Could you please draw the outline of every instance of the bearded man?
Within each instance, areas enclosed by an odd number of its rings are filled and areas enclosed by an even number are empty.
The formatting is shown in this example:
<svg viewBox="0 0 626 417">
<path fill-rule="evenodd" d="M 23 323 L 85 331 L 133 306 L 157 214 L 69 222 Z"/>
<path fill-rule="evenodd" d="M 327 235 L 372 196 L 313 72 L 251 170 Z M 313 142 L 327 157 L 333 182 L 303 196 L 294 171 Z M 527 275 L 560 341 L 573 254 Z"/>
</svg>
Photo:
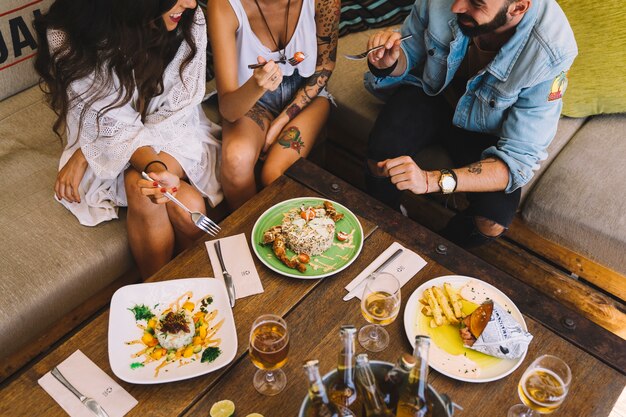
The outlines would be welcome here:
<svg viewBox="0 0 626 417">
<path fill-rule="evenodd" d="M 369 193 L 398 210 L 401 190 L 408 190 L 416 194 L 468 192 L 469 208 L 454 217 L 441 234 L 465 247 L 477 246 L 501 235 L 511 223 L 520 201 L 521 189 L 532 177 L 540 162 L 548 157 L 546 150 L 555 135 L 567 81 L 566 75 L 577 54 L 577 45 L 567 19 L 555 0 L 416 0 L 400 31 L 383 31 L 370 36 L 368 48 L 385 45 L 368 56 L 369 72 L 365 74 L 365 87 L 386 102 L 373 127 L 368 144 L 366 182 Z M 421 169 L 412 158 L 421 150 L 434 142 L 443 145 L 458 168 L 429 171 Z M 409 34 L 410 39 L 399 41 Z"/>
</svg>

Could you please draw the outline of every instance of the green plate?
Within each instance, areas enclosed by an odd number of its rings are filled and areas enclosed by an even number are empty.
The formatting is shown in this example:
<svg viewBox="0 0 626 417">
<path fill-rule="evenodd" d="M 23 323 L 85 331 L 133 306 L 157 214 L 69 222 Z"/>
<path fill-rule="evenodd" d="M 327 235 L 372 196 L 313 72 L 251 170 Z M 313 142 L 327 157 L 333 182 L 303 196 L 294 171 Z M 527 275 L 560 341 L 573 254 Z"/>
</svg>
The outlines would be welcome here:
<svg viewBox="0 0 626 417">
<path fill-rule="evenodd" d="M 361 224 L 353 213 L 342 205 L 331 200 L 312 197 L 303 197 L 284 201 L 273 206 L 263 213 L 256 222 L 252 230 L 251 243 L 257 257 L 270 269 L 282 275 L 304 279 L 314 279 L 326 277 L 337 273 L 346 268 L 354 261 L 361 251 L 363 243 L 363 232 Z M 312 256 L 306 271 L 302 273 L 295 269 L 288 268 L 274 255 L 271 244 L 263 245 L 262 241 L 263 233 L 272 227 L 282 224 L 283 214 L 294 208 L 322 205 L 324 201 L 330 201 L 338 212 L 344 214 L 344 218 L 336 223 L 336 232 L 342 231 L 351 234 L 351 238 L 343 242 L 338 241 L 335 234 L 333 245 L 321 255 Z M 296 254 L 287 248 L 287 253 L 290 258 Z"/>
</svg>

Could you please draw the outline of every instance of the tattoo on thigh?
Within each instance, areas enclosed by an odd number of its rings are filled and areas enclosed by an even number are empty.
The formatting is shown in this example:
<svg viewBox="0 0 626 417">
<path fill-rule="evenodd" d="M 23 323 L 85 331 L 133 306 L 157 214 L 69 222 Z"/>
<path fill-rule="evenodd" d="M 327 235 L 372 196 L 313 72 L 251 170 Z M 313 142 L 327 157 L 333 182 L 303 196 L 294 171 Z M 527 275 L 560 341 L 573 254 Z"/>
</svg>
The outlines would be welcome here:
<svg viewBox="0 0 626 417">
<path fill-rule="evenodd" d="M 288 149 L 294 149 L 299 155 L 301 150 L 305 145 L 302 139 L 301 134 L 298 128 L 293 126 L 281 132 L 278 138 L 278 142 L 283 148 Z"/>
<path fill-rule="evenodd" d="M 265 122 L 269 120 L 269 116 L 267 110 L 261 106 L 256 105 L 250 109 L 246 114 L 246 116 L 256 123 L 260 128 L 263 132 L 266 129 Z"/>
<path fill-rule="evenodd" d="M 481 174 L 482 170 L 482 162 L 478 161 L 480 162 L 473 163 L 468 166 L 468 172 L 478 175 L 479 174 Z"/>
</svg>

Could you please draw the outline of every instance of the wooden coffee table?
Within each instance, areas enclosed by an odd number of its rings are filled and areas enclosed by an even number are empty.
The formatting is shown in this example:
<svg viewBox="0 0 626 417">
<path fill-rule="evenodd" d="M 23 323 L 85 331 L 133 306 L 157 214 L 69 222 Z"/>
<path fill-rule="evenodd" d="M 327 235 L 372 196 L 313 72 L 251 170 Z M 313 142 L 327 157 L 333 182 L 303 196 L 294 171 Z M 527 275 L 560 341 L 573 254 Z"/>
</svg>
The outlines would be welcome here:
<svg viewBox="0 0 626 417">
<path fill-rule="evenodd" d="M 626 351 L 624 341 L 522 283 L 453 245 L 417 224 L 388 209 L 364 194 L 305 160 L 300 160 L 282 177 L 222 222 L 222 236 L 245 233 L 248 238 L 258 216 L 269 207 L 288 198 L 307 196 L 322 196 L 342 203 L 360 217 L 366 238 L 361 254 L 351 266 L 334 276 L 319 280 L 301 280 L 279 276 L 254 259 L 265 290 L 262 294 L 238 300 L 234 311 L 238 340 L 238 354 L 229 366 L 206 375 L 185 381 L 156 385 L 135 385 L 117 381 L 140 402 L 128 416 L 207 416 L 211 405 L 220 399 L 230 399 L 237 405 L 236 417 L 257 411 L 267 417 L 295 416 L 306 393 L 306 384 L 301 365 L 305 359 L 319 358 L 322 374 L 336 366 L 339 327 L 343 324 L 364 325 L 357 298 L 343 303 L 344 286 L 395 241 L 413 249 L 429 263 L 401 289 L 405 300 L 421 283 L 438 276 L 452 274 L 473 276 L 494 285 L 511 298 L 524 314 L 529 330 L 534 336 L 526 359 L 516 371 L 499 381 L 480 384 L 459 382 L 432 371 L 429 382 L 440 392 L 447 394 L 465 409 L 459 416 L 503 416 L 511 405 L 518 403 L 517 384 L 526 366 L 541 354 L 552 353 L 564 359 L 571 366 L 573 378 L 568 398 L 555 416 L 608 416 L 626 385 Z M 66 414 L 37 383 L 38 378 L 79 349 L 112 377 L 107 350 L 108 308 L 98 314 L 36 362 L 29 365 L 3 384 L 0 391 L 0 416 L 56 416 Z M 290 329 L 291 341 L 288 364 L 283 368 L 288 378 L 288 387 L 276 397 L 263 397 L 254 390 L 251 380 L 255 370 L 247 355 L 248 338 L 251 324 L 261 313 L 275 313 L 284 317 Z M 180 255 L 148 281 L 156 281 L 214 275 L 203 242 L 199 243 Z M 402 314 L 387 328 L 391 336 L 390 346 L 381 353 L 369 355 L 371 359 L 395 361 L 401 352 L 410 352 L 412 348 L 403 332 Z"/>
</svg>

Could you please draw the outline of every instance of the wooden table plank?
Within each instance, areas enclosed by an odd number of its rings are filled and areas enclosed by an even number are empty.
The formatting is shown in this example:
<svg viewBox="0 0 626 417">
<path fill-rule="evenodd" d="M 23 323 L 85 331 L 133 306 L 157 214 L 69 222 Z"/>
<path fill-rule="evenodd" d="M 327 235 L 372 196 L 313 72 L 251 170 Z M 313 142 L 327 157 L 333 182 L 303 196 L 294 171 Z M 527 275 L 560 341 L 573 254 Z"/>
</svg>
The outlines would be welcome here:
<svg viewBox="0 0 626 417">
<path fill-rule="evenodd" d="M 36 382 L 39 378 L 78 349 L 84 353 L 102 369 L 114 378 L 140 402 L 127 416 L 161 416 L 168 417 L 180 414 L 199 397 L 217 383 L 241 358 L 246 352 L 250 327 L 255 318 L 266 311 L 284 316 L 297 305 L 320 284 L 321 280 L 299 280 L 279 276 L 268 269 L 253 256 L 265 290 L 262 294 L 238 300 L 234 310 L 238 340 L 237 356 L 229 366 L 192 380 L 156 385 L 135 385 L 126 383 L 114 377 L 108 359 L 108 310 L 101 314 L 38 362 L 14 378 L 5 381 L 0 392 L 0 416 L 43 415 L 47 416 L 66 415 L 61 408 Z M 315 196 L 314 192 L 304 189 L 297 183 L 283 177 L 221 223 L 221 237 L 245 232 L 248 239 L 254 223 L 260 214 L 277 202 L 283 201 L 286 196 Z M 180 278 L 214 276 L 203 241 L 183 253 L 148 280 L 152 282 Z M 350 279 L 376 257 L 377 253 L 358 257 L 353 264 L 337 275 Z M 377 226 L 361 218 L 365 236 L 370 235 Z"/>
<path fill-rule="evenodd" d="M 247 358 L 238 363 L 230 372 L 186 413 L 184 417 L 205 417 L 212 404 L 219 400 L 229 399 L 235 402 L 237 416 L 244 416 L 249 413 L 258 412 L 267 417 L 280 416 L 296 416 L 306 393 L 306 382 L 302 368 L 305 359 L 319 358 L 321 371 L 325 373 L 335 367 L 340 345 L 338 336 L 339 328 L 342 324 L 364 325 L 365 321 L 361 315 L 358 299 L 345 303 L 340 298 L 346 293 L 343 289 L 351 277 L 339 276 L 324 281 L 315 291 L 285 317 L 290 330 L 290 350 L 288 362 L 284 369 L 288 378 L 288 385 L 285 391 L 274 397 L 266 397 L 257 393 L 252 386 L 252 377 L 256 369 Z M 525 368 L 539 355 L 549 353 L 561 356 L 571 367 L 574 375 L 570 393 L 558 415 L 565 416 L 608 416 L 626 382 L 626 377 L 575 347 L 532 319 L 527 319 L 528 328 L 535 336 L 526 358 L 518 370 L 498 382 L 479 384 L 459 382 L 432 371 L 430 382 L 438 391 L 450 395 L 453 400 L 464 407 L 465 411 L 457 414 L 468 416 L 503 416 L 511 405 L 517 403 L 517 384 Z M 452 272 L 433 262 L 430 263 L 402 288 L 403 307 L 398 319 L 387 328 L 391 336 L 390 346 L 381 353 L 369 353 L 370 358 L 395 362 L 401 352 L 411 352 L 411 345 L 405 335 L 402 318 L 407 299 L 418 286 L 426 280 Z M 379 230 L 367 243 L 364 252 L 381 252 L 394 241 L 393 237 Z M 588 389 L 592 386 L 604 387 L 600 390 Z M 358 345 L 357 353 L 364 350 Z"/>
<path fill-rule="evenodd" d="M 286 175 L 321 194 L 349 207 L 357 214 L 369 219 L 375 219 L 376 224 L 399 239 L 413 245 L 426 255 L 447 268 L 460 274 L 472 276 L 493 284 L 510 297 L 522 312 L 538 321 L 560 336 L 626 375 L 626 342 L 617 336 L 570 309 L 465 251 L 457 246 L 370 197 L 324 170 L 304 159 L 300 159 L 286 171 Z M 441 244 L 446 248 L 445 253 L 440 253 L 436 250 Z"/>
</svg>

